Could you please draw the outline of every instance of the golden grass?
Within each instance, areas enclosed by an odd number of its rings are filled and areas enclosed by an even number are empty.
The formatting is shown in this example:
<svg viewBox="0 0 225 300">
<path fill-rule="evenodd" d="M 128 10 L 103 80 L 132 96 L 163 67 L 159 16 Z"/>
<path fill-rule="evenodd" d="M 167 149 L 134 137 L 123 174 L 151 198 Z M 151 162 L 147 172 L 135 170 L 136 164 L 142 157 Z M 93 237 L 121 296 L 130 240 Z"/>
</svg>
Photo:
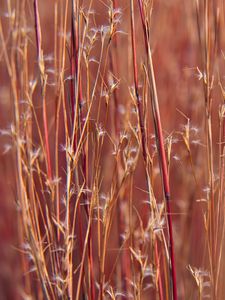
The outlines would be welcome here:
<svg viewBox="0 0 225 300">
<path fill-rule="evenodd" d="M 1 134 L 2 153 L 1 158 L 2 165 L 7 162 L 7 192 L 1 182 L 3 199 L 14 204 L 2 210 L 3 224 L 8 214 L 12 214 L 13 233 L 7 233 L 11 238 L 10 242 L 0 243 L 7 248 L 16 261 L 14 282 L 2 270 L 0 275 L 1 299 L 138 299 L 223 299 L 225 292 L 223 277 L 225 271 L 224 246 L 225 223 L 224 218 L 224 183 L 225 151 L 224 102 L 225 98 L 224 79 L 224 38 L 222 32 L 224 24 L 224 3 L 218 0 L 189 1 L 182 4 L 177 0 L 173 2 L 134 0 L 83 1 L 65 0 L 46 2 L 39 0 L 8 0 L 1 3 L 0 30 L 0 76 L 1 80 L 0 101 L 2 107 Z M 10 271 L 13 264 L 8 255 L 3 254 Z M 9 286 L 2 286 L 4 282 L 12 282 Z M 10 185 L 15 185 L 13 196 Z M 0 178 L 5 179 L 2 172 Z"/>
</svg>

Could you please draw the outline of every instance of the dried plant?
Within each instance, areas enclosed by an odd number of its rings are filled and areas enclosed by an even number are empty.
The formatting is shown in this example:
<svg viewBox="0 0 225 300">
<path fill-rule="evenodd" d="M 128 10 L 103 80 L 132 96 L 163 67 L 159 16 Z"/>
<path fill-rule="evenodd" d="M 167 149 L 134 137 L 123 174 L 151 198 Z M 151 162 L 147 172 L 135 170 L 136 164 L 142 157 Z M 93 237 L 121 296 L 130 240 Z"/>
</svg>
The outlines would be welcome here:
<svg viewBox="0 0 225 300">
<path fill-rule="evenodd" d="M 0 299 L 89 299 L 93 300 L 114 299 L 168 299 L 223 299 L 225 292 L 223 277 L 225 271 L 224 246 L 225 223 L 223 215 L 224 209 L 225 126 L 224 49 L 222 30 L 224 23 L 224 1 L 194 0 L 181 5 L 178 0 L 166 3 L 142 0 L 123 1 L 119 0 L 98 1 L 94 0 L 61 0 L 46 2 L 39 0 L 6 0 L 1 3 L 0 28 L 0 76 L 1 80 L 0 97 L 3 115 L 0 132 L 2 165 L 7 161 L 7 179 L 14 194 L 8 192 L 2 196 L 14 199 L 12 211 L 14 231 L 13 254 L 16 259 L 16 285 L 8 290 L 1 282 L 5 271 L 0 276 Z"/>
</svg>

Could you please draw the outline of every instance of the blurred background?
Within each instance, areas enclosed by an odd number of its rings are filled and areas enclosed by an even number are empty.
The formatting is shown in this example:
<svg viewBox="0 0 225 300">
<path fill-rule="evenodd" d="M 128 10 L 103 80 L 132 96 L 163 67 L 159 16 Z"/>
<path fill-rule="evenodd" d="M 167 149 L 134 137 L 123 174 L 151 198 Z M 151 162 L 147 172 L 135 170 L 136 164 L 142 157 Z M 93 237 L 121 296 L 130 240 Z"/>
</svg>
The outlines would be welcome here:
<svg viewBox="0 0 225 300">
<path fill-rule="evenodd" d="M 207 250 L 204 217 L 207 212 L 207 206 L 209 194 L 205 126 L 205 102 L 203 85 L 204 75 L 202 64 L 202 51 L 198 36 L 198 26 L 196 12 L 196 1 L 165 0 L 158 0 L 153 2 L 151 29 L 152 53 L 156 79 L 163 130 L 167 145 L 172 137 L 169 169 L 171 190 L 173 223 L 179 299 L 199 299 L 195 281 L 188 266 L 201 270 L 206 271 L 204 280 L 208 283 L 209 262 L 207 258 Z M 7 58 L 10 59 L 11 47 L 11 36 L 16 32 L 11 32 L 10 27 L 13 18 L 9 13 L 9 9 L 15 16 L 23 7 L 26 18 L 26 28 L 22 28 L 29 38 L 28 57 L 28 72 L 30 80 L 34 80 L 38 74 L 35 33 L 34 26 L 33 1 L 0 0 L 0 163 L 0 300 L 20 299 L 25 275 L 21 271 L 21 249 L 17 199 L 18 197 L 17 187 L 15 150 L 12 144 L 12 138 L 6 133 L 14 122 L 13 101 Z M 129 1 L 120 0 L 116 3 L 121 10 L 121 20 L 118 30 L 122 32 L 117 35 L 116 46 L 113 42 L 112 49 L 117 53 L 114 75 L 121 80 L 117 93 L 119 101 L 118 125 L 121 131 L 127 128 L 126 113 L 130 96 L 129 87 L 133 85 L 132 63 L 130 29 L 130 10 Z M 54 35 L 60 36 L 61 32 L 55 32 L 55 2 L 59 3 L 58 18 L 61 23 L 65 7 L 64 1 L 48 1 L 38 0 L 42 34 L 42 45 L 48 71 L 47 104 L 50 144 L 54 142 L 55 84 L 54 63 Z M 223 51 L 225 39 L 223 32 L 224 26 L 224 2 L 219 0 L 212 2 L 212 7 L 219 7 L 219 25 L 217 29 L 218 43 L 213 62 L 214 85 L 212 95 L 212 126 L 215 184 L 217 190 L 220 174 L 219 151 L 220 147 L 219 142 L 220 134 L 219 111 L 224 102 L 221 88 L 224 84 L 225 64 Z M 136 0 L 135 5 L 135 24 L 138 59 L 141 82 L 143 81 L 142 65 L 146 60 L 142 27 Z M 140 199 L 146 199 L 144 178 L 143 167 L 140 162 L 135 174 L 135 187 L 134 196 L 136 204 L 145 221 L 144 210 L 140 209 Z M 108 20 L 107 7 L 110 4 L 106 1 L 93 0 L 96 26 L 107 24 Z M 106 183 L 111 164 L 108 160 L 107 146 L 104 150 L 103 166 Z M 155 195 L 162 200 L 159 177 L 155 182 Z M 65 76 L 70 76 L 69 59 L 69 50 L 67 49 Z M 154 139 L 154 129 L 153 124 L 148 128 L 149 140 Z M 201 27 L 201 34 L 204 35 L 203 13 L 201 11 L 199 23 Z M 92 55 L 98 57 L 100 49 L 97 44 Z M 224 259 L 220 259 L 222 275 L 225 271 Z M 225 295 L 221 280 L 221 295 L 218 299 L 222 300 Z M 37 103 L 41 103 L 37 92 L 33 98 Z M 82 6 L 87 9 L 90 1 L 83 1 Z M 70 35 L 70 18 L 68 18 L 68 39 Z M 202 10 L 206 1 L 198 1 Z M 90 74 L 94 78 L 96 70 L 94 66 Z M 188 129 L 189 149 L 185 139 Z M 154 171 L 157 178 L 157 164 L 155 164 Z M 150 142 L 150 151 L 154 151 L 153 146 Z M 61 129 L 61 144 L 64 137 Z M 69 3 L 68 13 L 70 16 L 71 8 Z M 37 104 L 37 114 L 41 114 Z M 62 169 L 66 164 L 62 159 Z M 107 131 L 111 131 L 109 123 Z M 53 153 L 55 147 L 50 146 Z M 206 283 L 206 296 L 208 287 Z M 142 299 L 147 299 L 147 294 Z M 110 258 L 108 262 L 110 267 Z"/>
</svg>

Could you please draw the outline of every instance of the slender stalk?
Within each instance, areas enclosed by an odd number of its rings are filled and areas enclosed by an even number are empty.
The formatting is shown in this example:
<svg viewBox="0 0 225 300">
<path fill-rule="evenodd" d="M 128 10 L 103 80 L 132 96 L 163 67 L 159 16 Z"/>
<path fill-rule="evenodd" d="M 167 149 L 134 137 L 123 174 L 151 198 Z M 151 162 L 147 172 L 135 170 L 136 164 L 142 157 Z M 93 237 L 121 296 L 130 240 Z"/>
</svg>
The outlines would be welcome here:
<svg viewBox="0 0 225 300">
<path fill-rule="evenodd" d="M 149 178 L 149 174 L 148 165 L 149 167 L 148 157 L 147 142 L 145 130 L 144 119 L 142 114 L 141 103 L 138 88 L 138 78 L 137 57 L 136 45 L 135 34 L 135 28 L 134 23 L 135 25 L 134 16 L 134 5 L 133 0 L 130 0 L 131 20 L 131 36 L 132 42 L 133 64 L 133 68 L 135 89 L 136 101 L 137 99 L 138 114 L 139 124 L 141 132 L 141 140 L 142 150 L 145 166 L 146 177 L 148 185 L 149 197 L 151 194 L 151 186 Z M 156 243 L 155 253 L 156 265 L 157 265 L 159 274 L 158 279 L 159 283 L 158 285 L 159 291 L 159 295 L 161 300 L 163 299 L 163 294 L 161 278 L 160 269 L 160 263 L 158 255 L 158 251 L 157 242 Z M 155 207 L 156 209 L 156 204 Z"/>
<path fill-rule="evenodd" d="M 167 217 L 169 233 L 169 245 L 171 265 L 171 274 L 173 290 L 173 299 L 177 300 L 177 291 L 176 270 L 175 261 L 174 246 L 172 225 L 172 221 L 170 201 L 170 193 L 169 178 L 168 173 L 166 156 L 164 144 L 164 140 L 162 130 L 161 119 L 159 109 L 158 99 L 155 78 L 151 52 L 150 41 L 150 35 L 147 22 L 144 15 L 143 5 L 141 0 L 138 0 L 140 12 L 144 34 L 145 44 L 148 61 L 148 71 L 150 86 L 152 108 L 154 123 L 157 142 L 158 151 L 160 159 L 160 164 L 162 175 L 162 179 L 165 199 L 166 201 Z"/>
<path fill-rule="evenodd" d="M 51 166 L 50 149 L 49 145 L 48 128 L 47 116 L 46 105 L 46 93 L 45 95 L 46 89 L 47 77 L 45 73 L 45 69 L 44 62 L 42 47 L 42 40 L 41 33 L 40 20 L 38 6 L 38 0 L 34 0 L 34 6 L 35 26 L 36 39 L 37 49 L 37 55 L 38 63 L 41 79 L 42 88 L 43 108 L 43 112 L 44 130 L 46 147 L 47 165 L 47 170 L 48 178 L 51 182 L 52 176 L 52 170 Z"/>
</svg>

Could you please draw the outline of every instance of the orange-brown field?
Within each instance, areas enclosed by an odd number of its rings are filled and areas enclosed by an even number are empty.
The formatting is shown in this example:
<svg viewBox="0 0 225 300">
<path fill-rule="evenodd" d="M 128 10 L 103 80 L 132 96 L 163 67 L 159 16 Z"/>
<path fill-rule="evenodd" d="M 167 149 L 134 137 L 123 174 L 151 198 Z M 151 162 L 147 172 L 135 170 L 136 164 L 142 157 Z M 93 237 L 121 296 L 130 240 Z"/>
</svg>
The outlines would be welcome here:
<svg viewBox="0 0 225 300">
<path fill-rule="evenodd" d="M 0 253 L 0 300 L 34 299 L 109 300 L 140 300 L 155 299 L 164 300 L 225 299 L 225 195 L 224 191 L 225 177 L 225 6 L 224 0 L 48 0 L 0 0 L 0 7 Z"/>
</svg>

